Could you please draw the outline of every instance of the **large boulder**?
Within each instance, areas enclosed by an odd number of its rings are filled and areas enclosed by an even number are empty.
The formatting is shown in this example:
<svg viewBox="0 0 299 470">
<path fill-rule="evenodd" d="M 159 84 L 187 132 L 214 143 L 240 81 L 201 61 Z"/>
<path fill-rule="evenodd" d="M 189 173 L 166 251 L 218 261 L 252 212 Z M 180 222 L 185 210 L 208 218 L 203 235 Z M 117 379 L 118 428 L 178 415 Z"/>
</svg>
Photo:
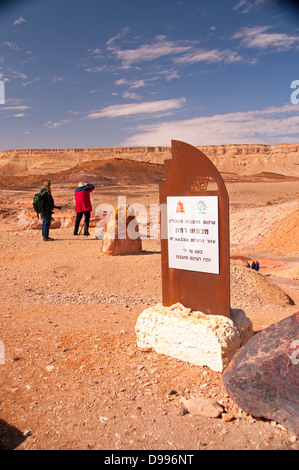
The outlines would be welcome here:
<svg viewBox="0 0 299 470">
<path fill-rule="evenodd" d="M 253 336 L 234 357 L 223 373 L 223 382 L 227 392 L 244 411 L 256 417 L 264 417 L 278 422 L 295 434 L 299 435 L 299 352 L 298 348 L 299 344 L 299 311 L 279 322 L 272 325 Z"/>
<path fill-rule="evenodd" d="M 157 352 L 200 366 L 206 366 L 215 371 L 222 372 L 233 356 L 253 333 L 251 321 L 247 318 L 243 310 L 231 310 L 231 319 L 221 315 L 209 315 L 186 308 L 181 304 L 177 303 L 170 307 L 166 307 L 159 304 L 143 311 L 138 318 L 135 327 L 138 347 L 142 349 L 153 349 Z"/>
<path fill-rule="evenodd" d="M 142 247 L 141 238 L 139 232 L 138 222 L 135 216 L 133 208 L 127 204 L 123 204 L 113 211 L 107 224 L 104 230 L 102 247 L 101 252 L 112 256 L 119 255 L 134 254 L 142 251 Z"/>
</svg>

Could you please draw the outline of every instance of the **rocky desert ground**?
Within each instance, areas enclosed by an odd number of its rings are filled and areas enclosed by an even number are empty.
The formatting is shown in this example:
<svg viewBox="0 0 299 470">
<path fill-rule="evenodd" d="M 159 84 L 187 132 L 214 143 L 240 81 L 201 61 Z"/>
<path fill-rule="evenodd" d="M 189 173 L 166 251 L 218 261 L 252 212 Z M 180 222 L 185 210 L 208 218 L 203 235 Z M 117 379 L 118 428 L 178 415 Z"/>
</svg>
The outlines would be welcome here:
<svg viewBox="0 0 299 470">
<path fill-rule="evenodd" d="M 134 328 L 138 317 L 144 309 L 161 302 L 160 238 L 142 238 L 143 252 L 135 255 L 107 256 L 101 253 L 102 240 L 95 236 L 100 223 L 95 211 L 99 204 L 109 204 L 116 208 L 120 196 L 130 204 L 143 204 L 148 210 L 159 202 L 159 183 L 164 177 L 163 163 L 165 158 L 171 158 L 170 148 L 149 148 L 117 149 L 24 150 L 0 152 L 0 231 L 1 261 L 0 342 L 2 353 L 0 368 L 0 448 L 24 450 L 166 450 L 170 451 L 199 450 L 298 450 L 297 437 L 276 422 L 246 414 L 227 394 L 222 382 L 221 374 L 155 353 L 138 350 Z M 299 293 L 299 224 L 298 219 L 299 184 L 299 145 L 237 145 L 200 148 L 215 164 L 223 176 L 230 197 L 231 307 L 243 309 L 252 322 L 256 332 L 298 311 Z M 62 211 L 56 211 L 50 234 L 55 241 L 44 244 L 32 206 L 32 198 L 48 177 L 52 182 L 52 192 L 56 204 L 62 206 Z M 91 237 L 73 236 L 74 210 L 74 191 L 80 181 L 94 183 Z M 210 398 L 222 405 L 224 412 L 217 419 L 185 413 L 181 400 L 192 396 Z M 245 259 L 260 261 L 260 272 L 245 267 Z M 145 223 L 158 223 L 154 216 Z"/>
</svg>

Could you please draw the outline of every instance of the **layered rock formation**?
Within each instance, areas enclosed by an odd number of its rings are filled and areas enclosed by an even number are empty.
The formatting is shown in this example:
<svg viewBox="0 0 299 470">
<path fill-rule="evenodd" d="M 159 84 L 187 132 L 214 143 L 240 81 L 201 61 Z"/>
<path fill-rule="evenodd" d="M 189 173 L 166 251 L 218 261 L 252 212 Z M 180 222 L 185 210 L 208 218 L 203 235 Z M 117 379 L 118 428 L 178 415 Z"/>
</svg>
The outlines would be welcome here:
<svg viewBox="0 0 299 470">
<path fill-rule="evenodd" d="M 171 147 L 121 147 L 119 148 L 67 149 L 45 149 L 11 150 L 0 152 L 0 176 L 15 176 L 27 174 L 36 175 L 55 173 L 72 168 L 81 163 L 91 161 L 118 158 L 159 164 L 163 164 L 164 160 L 171 158 Z M 202 146 L 197 147 L 210 158 L 220 172 L 231 172 L 241 174 L 252 174 L 264 171 L 279 173 L 285 175 L 299 176 L 299 144 L 287 144 L 269 145 L 253 144 L 239 145 Z"/>
</svg>

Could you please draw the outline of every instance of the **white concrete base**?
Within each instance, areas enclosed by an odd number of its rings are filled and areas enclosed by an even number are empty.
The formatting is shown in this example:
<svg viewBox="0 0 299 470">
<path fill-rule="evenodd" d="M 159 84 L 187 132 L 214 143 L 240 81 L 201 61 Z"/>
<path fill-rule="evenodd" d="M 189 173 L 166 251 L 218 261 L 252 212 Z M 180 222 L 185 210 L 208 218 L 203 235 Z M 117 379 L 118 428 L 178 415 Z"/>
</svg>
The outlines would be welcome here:
<svg viewBox="0 0 299 470">
<path fill-rule="evenodd" d="M 194 312 L 178 303 L 170 307 L 165 307 L 159 304 L 143 311 L 138 318 L 135 328 L 138 348 L 147 349 L 153 349 L 158 353 L 164 354 L 200 366 L 207 366 L 212 370 L 221 372 L 228 364 L 235 353 L 253 334 L 252 323 L 246 316 L 243 310 L 231 310 L 231 318 L 215 315 L 207 315 L 201 312 Z"/>
</svg>

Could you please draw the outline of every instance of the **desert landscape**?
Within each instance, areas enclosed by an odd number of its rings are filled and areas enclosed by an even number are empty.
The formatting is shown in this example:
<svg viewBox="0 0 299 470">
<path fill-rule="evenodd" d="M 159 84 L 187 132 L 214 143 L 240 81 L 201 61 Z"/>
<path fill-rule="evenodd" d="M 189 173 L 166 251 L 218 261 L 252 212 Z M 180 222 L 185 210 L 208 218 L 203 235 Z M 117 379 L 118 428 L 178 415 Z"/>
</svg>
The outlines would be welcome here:
<svg viewBox="0 0 299 470">
<path fill-rule="evenodd" d="M 256 417 L 246 413 L 230 398 L 223 385 L 221 373 L 138 348 L 136 343 L 135 324 L 142 310 L 161 302 L 161 257 L 159 237 L 150 237 L 149 226 L 160 224 L 154 210 L 159 205 L 159 183 L 164 177 L 164 160 L 171 158 L 171 147 L 136 147 L 136 148 L 45 150 L 13 150 L 0 152 L 0 225 L 1 265 L 0 340 L 6 357 L 0 367 L 0 448 L 24 450 L 172 450 L 299 450 L 297 436 L 275 421 Z M 257 332 L 297 312 L 299 300 L 299 144 L 251 145 L 198 146 L 214 163 L 225 181 L 230 203 L 231 308 L 243 309 Z M 143 204 L 148 210 L 147 221 L 140 220 L 143 252 L 134 255 L 108 256 L 101 253 L 102 240 L 96 235 L 102 221 L 96 207 L 105 203 L 117 208 L 120 198 L 130 204 Z M 43 244 L 40 226 L 32 207 L 32 196 L 42 188 L 44 179 L 51 179 L 54 201 L 63 208 L 55 213 L 50 235 L 55 241 Z M 96 187 L 91 196 L 93 207 L 89 237 L 73 235 L 75 212 L 74 192 L 80 181 L 92 183 Z M 183 400 L 192 397 L 215 399 L 224 409 L 220 417 L 195 416 L 184 409 Z M 259 260 L 260 272 L 245 267 L 245 260 Z"/>
</svg>

